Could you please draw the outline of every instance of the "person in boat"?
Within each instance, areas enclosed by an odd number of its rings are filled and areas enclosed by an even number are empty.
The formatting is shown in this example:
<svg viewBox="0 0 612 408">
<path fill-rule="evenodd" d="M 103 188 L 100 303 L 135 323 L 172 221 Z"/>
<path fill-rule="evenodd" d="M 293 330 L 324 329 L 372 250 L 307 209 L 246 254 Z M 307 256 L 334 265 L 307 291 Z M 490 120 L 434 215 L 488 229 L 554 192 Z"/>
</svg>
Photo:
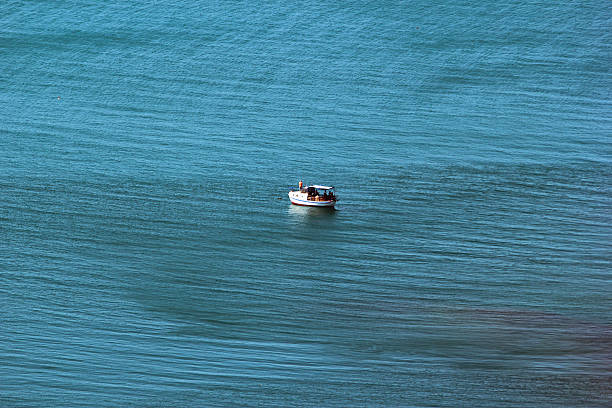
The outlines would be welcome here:
<svg viewBox="0 0 612 408">
<path fill-rule="evenodd" d="M 302 180 L 300 180 L 298 184 L 299 186 L 300 191 L 302 190 L 303 184 Z"/>
</svg>

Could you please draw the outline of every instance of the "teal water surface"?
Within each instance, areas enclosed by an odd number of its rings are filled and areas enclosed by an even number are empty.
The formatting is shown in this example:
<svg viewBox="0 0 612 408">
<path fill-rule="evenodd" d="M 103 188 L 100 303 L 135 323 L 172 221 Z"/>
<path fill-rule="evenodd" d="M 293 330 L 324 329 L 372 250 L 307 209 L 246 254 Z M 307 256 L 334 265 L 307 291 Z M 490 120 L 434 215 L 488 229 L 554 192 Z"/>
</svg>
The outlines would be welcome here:
<svg viewBox="0 0 612 408">
<path fill-rule="evenodd" d="M 606 406 L 610 403 L 612 344 L 612 222 L 611 9 L 607 2 L 463 1 L 297 2 L 201 2 L 192 0 L 116 3 L 70 1 L 8 1 L 0 5 L 0 173 L 0 407 L 211 407 L 264 406 L 497 407 Z M 335 185 L 340 199 L 336 212 L 291 206 L 286 193 L 300 181 Z"/>
</svg>

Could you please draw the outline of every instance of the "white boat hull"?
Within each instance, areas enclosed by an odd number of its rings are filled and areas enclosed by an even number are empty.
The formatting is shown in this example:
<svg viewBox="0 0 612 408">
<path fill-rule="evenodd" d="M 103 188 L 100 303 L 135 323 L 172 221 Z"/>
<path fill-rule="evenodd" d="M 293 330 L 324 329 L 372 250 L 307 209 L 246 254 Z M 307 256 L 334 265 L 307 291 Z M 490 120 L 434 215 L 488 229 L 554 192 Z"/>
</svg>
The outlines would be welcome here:
<svg viewBox="0 0 612 408">
<path fill-rule="evenodd" d="M 306 194 L 298 192 L 292 192 L 294 191 L 288 193 L 291 203 L 297 205 L 315 207 L 332 207 L 336 204 L 336 200 L 320 201 L 308 200 Z"/>
</svg>

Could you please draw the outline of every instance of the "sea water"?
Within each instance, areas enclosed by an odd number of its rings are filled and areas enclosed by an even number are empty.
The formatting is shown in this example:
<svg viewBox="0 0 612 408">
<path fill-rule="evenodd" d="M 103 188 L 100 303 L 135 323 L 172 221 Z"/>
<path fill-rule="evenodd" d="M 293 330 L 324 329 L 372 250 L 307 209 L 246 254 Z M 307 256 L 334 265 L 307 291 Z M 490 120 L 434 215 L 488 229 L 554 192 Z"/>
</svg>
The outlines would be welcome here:
<svg viewBox="0 0 612 408">
<path fill-rule="evenodd" d="M 321 2 L 317 1 L 160 1 L 108 2 L 70 1 L 4 1 L 0 11 L 0 407 L 470 406 L 475 407 L 607 406 L 610 402 L 612 233 L 611 6 L 605 1 L 388 1 Z M 335 212 L 291 206 L 286 193 L 299 182 L 334 185 L 340 198 Z"/>
</svg>

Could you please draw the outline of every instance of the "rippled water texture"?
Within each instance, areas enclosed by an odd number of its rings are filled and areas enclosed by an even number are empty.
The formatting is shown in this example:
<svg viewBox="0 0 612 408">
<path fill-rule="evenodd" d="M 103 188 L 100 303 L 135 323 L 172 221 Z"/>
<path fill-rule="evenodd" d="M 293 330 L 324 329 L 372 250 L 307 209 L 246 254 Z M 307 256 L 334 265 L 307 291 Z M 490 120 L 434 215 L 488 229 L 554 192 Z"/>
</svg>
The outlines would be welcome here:
<svg viewBox="0 0 612 408">
<path fill-rule="evenodd" d="M 599 1 L 549 2 L 449 1 L 440 6 L 425 1 L 334 2 L 102 2 L 4 1 L 0 12 L 0 407 L 190 407 L 287 406 L 602 407 L 610 405 L 612 373 L 611 257 L 612 253 L 611 34 L 609 3 Z M 286 193 L 300 181 L 335 185 L 340 199 L 336 212 L 291 206 Z"/>
</svg>

